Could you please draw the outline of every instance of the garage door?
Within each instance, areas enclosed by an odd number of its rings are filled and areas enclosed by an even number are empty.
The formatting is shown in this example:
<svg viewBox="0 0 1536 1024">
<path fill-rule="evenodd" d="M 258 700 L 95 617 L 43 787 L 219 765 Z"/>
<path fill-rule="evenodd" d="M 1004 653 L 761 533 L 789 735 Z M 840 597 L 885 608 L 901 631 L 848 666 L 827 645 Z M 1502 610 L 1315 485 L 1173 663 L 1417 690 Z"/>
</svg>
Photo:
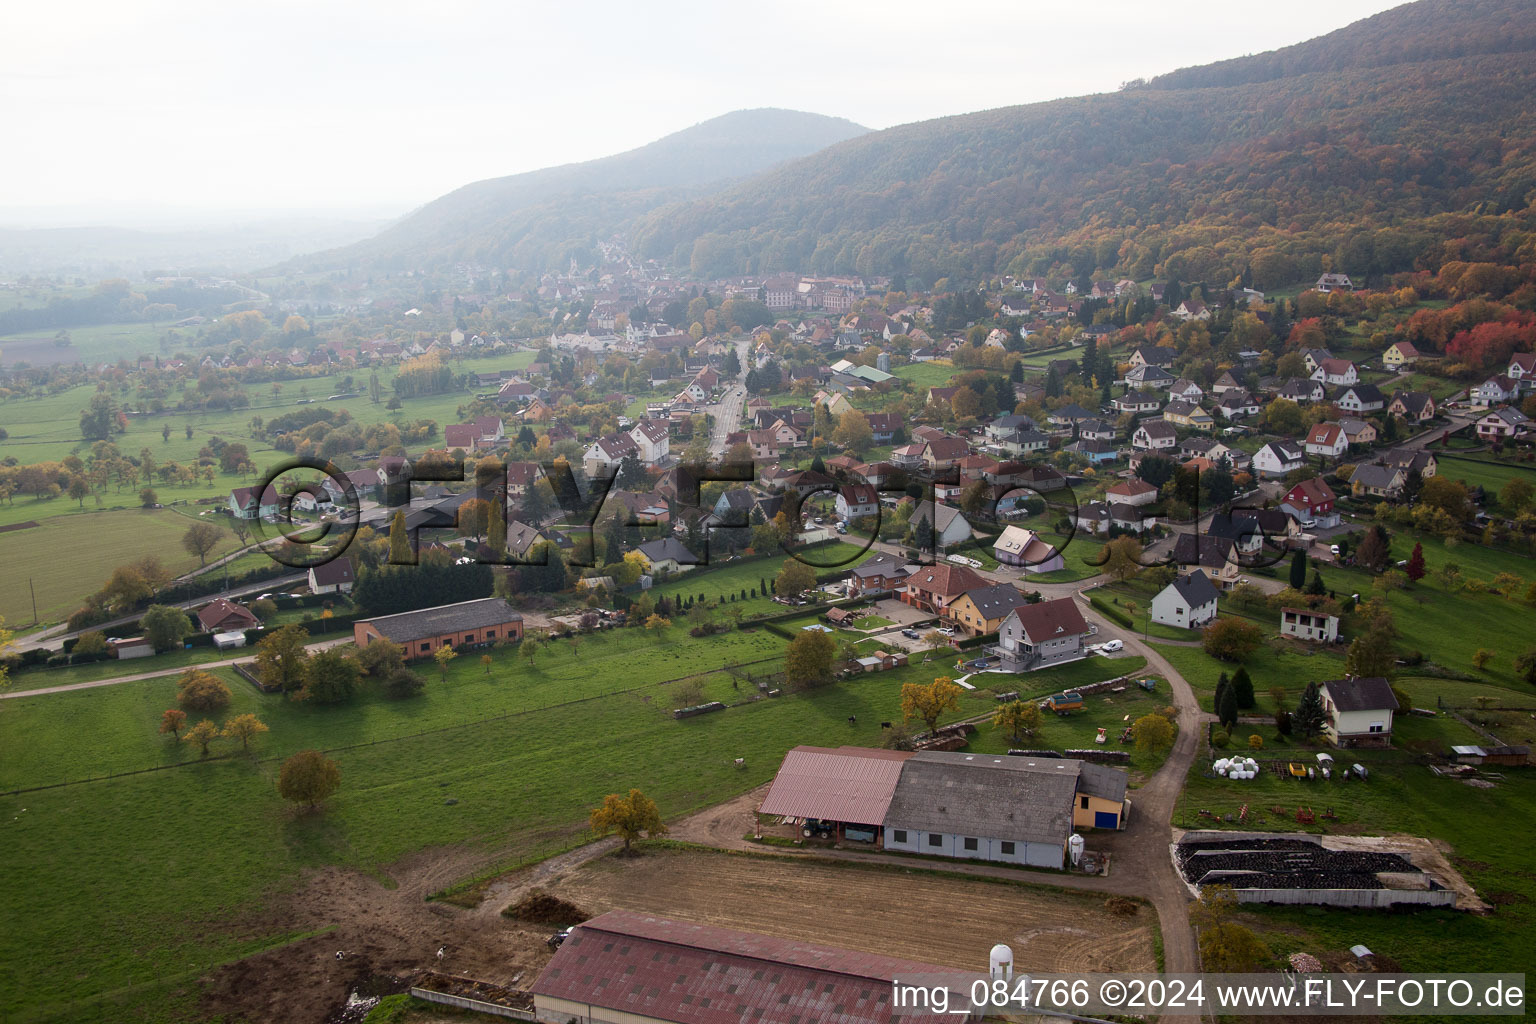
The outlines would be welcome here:
<svg viewBox="0 0 1536 1024">
<path fill-rule="evenodd" d="M 1118 825 L 1118 815 L 1113 812 L 1096 811 L 1095 814 L 1095 827 L 1105 829 L 1117 829 Z"/>
</svg>

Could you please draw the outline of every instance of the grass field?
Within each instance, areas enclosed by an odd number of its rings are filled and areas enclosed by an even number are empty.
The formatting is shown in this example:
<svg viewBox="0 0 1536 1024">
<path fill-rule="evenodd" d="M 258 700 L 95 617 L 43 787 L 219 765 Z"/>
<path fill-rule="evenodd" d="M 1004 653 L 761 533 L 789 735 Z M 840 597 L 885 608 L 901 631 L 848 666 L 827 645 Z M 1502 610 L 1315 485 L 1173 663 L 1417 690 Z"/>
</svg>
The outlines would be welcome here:
<svg viewBox="0 0 1536 1024">
<path fill-rule="evenodd" d="M 1491 456 L 1458 457 L 1437 452 L 1438 474 L 1449 479 L 1460 480 L 1470 487 L 1481 486 L 1494 495 L 1511 479 L 1521 479 L 1536 486 L 1536 467 L 1506 462 L 1493 462 Z"/>
<path fill-rule="evenodd" d="M 129 417 L 127 432 L 113 439 L 122 452 L 135 455 L 147 447 L 157 462 L 190 462 L 213 435 L 246 444 L 259 469 L 287 456 L 254 437 L 249 424 L 255 415 L 266 419 L 299 409 L 302 398 L 317 399 L 311 404 L 346 409 L 361 423 L 435 420 L 440 426 L 458 422 L 457 409 L 473 397 L 467 391 L 405 399 L 403 409 L 391 414 L 365 397 L 328 404 L 324 396 L 341 391 L 343 374 L 283 382 L 278 394 L 266 383 L 246 389 L 252 403 L 248 409 L 202 413 L 170 413 Z M 43 397 L 13 398 L 0 402 L 0 424 L 10 433 L 0 451 L 25 463 L 55 460 L 90 449 L 80 436 L 79 415 L 95 392 L 94 384 Z M 74 512 L 77 504 L 65 498 L 43 500 L 18 494 L 13 505 L 0 506 L 0 525 Z M 212 484 L 155 487 L 163 502 L 227 494 L 230 489 L 252 481 L 220 473 Z M 523 368 L 535 357 L 528 351 L 453 363 L 456 373 Z M 137 489 L 120 494 L 110 486 L 102 497 L 107 506 L 135 502 Z M 369 369 L 350 371 L 354 389 L 367 390 Z M 388 367 L 378 370 L 384 392 L 388 396 L 396 368 Z M 162 440 L 162 428 L 171 426 L 170 440 Z M 187 440 L 184 427 L 193 426 L 194 438 Z M 179 400 L 183 394 L 174 391 L 169 400 Z"/>
<path fill-rule="evenodd" d="M 708 697 L 741 698 L 719 666 L 766 657 L 763 669 L 774 669 L 784 641 L 763 630 L 690 640 L 676 627 L 662 638 L 632 630 L 587 637 L 576 650 L 553 643 L 530 665 L 509 652 L 495 652 L 490 675 L 469 655 L 454 661 L 445 684 L 430 667 L 425 695 L 399 704 L 367 695 L 347 707 L 319 707 L 258 693 L 229 675 L 235 701 L 229 713 L 256 711 L 273 729 L 255 743 L 258 760 L 237 756 L 103 781 L 0 797 L 7 834 L 0 856 L 1 967 L 11 1020 L 75 1018 L 70 1002 L 114 992 L 133 1007 L 119 1019 L 181 1020 L 191 1012 L 169 996 L 180 979 L 283 937 L 268 930 L 218 923 L 260 909 L 264 897 L 293 883 L 301 869 L 333 863 L 374 870 L 422 847 L 460 843 L 530 854 L 559 847 L 582 830 L 586 809 L 608 792 L 638 785 L 670 816 L 716 802 L 771 778 L 785 750 L 796 744 L 878 744 L 881 721 L 899 719 L 900 685 L 937 674 L 933 665 L 860 676 L 817 692 L 768 700 L 681 722 L 670 719 L 670 677 L 704 673 Z M 0 785 L 8 789 L 175 764 L 190 756 L 155 733 L 159 714 L 173 700 L 174 678 L 0 703 L 0 744 L 17 754 L 0 763 Z M 279 756 L 308 746 L 330 749 L 341 765 L 344 787 L 323 815 L 293 815 L 272 789 Z M 1031 675 L 1030 681 L 1052 689 L 1126 662 L 1094 661 Z M 985 690 L 964 697 L 957 717 L 987 711 L 994 702 Z"/>
<path fill-rule="evenodd" d="M 936 386 L 945 386 L 951 378 L 959 370 L 947 361 L 935 362 L 916 362 L 894 367 L 891 372 L 897 377 L 909 382 L 915 390 L 924 389 Z"/>
<path fill-rule="evenodd" d="M 196 567 L 199 561 L 182 548 L 179 540 L 195 519 L 170 509 L 152 510 L 137 509 L 40 519 L 37 527 L 0 532 L 0 564 L 5 565 L 5 584 L 0 587 L 0 614 L 12 629 L 33 622 L 30 582 L 36 593 L 38 620 L 44 623 L 60 620 L 82 605 L 85 596 L 102 585 L 114 567 L 151 554 L 159 556 L 166 567 L 177 574 Z M 233 533 L 226 533 L 214 556 L 234 550 L 238 543 Z"/>
<path fill-rule="evenodd" d="M 789 555 L 778 552 L 770 555 L 739 559 L 733 562 L 696 568 L 673 580 L 654 586 L 649 593 L 654 598 L 700 597 L 713 601 L 725 597 L 728 607 L 741 608 L 745 614 L 774 614 L 790 610 L 772 600 L 772 584 Z M 856 564 L 864 558 L 859 545 L 841 542 L 803 549 L 799 554 L 808 562 L 830 568 Z M 750 596 L 754 589 L 758 591 L 756 598 Z M 761 588 L 764 583 L 767 588 L 766 594 Z M 744 589 L 749 596 L 740 596 Z"/>
</svg>

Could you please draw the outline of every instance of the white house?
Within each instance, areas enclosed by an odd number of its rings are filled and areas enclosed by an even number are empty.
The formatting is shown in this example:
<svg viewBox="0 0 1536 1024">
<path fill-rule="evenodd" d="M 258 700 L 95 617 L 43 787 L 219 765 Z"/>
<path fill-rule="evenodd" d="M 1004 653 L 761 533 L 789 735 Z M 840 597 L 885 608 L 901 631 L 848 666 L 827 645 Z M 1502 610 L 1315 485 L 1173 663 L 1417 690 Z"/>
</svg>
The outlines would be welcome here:
<svg viewBox="0 0 1536 1024">
<path fill-rule="evenodd" d="M 1281 622 L 1281 634 L 1304 640 L 1320 642 L 1335 642 L 1338 638 L 1339 616 L 1305 609 L 1286 607 L 1282 609 Z"/>
<path fill-rule="evenodd" d="M 645 560 L 648 568 L 651 572 L 661 574 L 672 574 L 690 571 L 694 568 L 698 560 L 680 541 L 671 537 L 664 537 L 641 544 L 637 549 Z"/>
<path fill-rule="evenodd" d="M 310 567 L 308 571 L 309 588 L 313 594 L 340 593 L 347 593 L 351 591 L 356 579 L 354 566 L 350 557 L 343 555 L 321 564 Z"/>
<path fill-rule="evenodd" d="M 922 501 L 914 510 L 909 521 L 914 530 L 920 521 L 925 520 L 934 528 L 934 542 L 937 549 L 941 551 L 969 539 L 972 535 L 972 527 L 958 509 L 948 505 L 940 504 L 936 506 L 932 501 Z"/>
<path fill-rule="evenodd" d="M 628 435 L 636 446 L 639 458 L 646 466 L 655 466 L 665 461 L 670 454 L 670 437 L 667 423 L 661 420 L 647 418 L 639 421 L 629 430 Z"/>
<path fill-rule="evenodd" d="M 1321 422 L 1312 427 L 1305 440 L 1305 449 L 1307 454 L 1320 456 L 1326 458 L 1338 458 L 1348 449 L 1349 439 L 1339 424 L 1330 422 Z"/>
<path fill-rule="evenodd" d="M 1007 617 L 999 631 L 999 642 L 994 651 L 1001 659 L 1001 668 L 1011 672 L 1031 671 L 1051 665 L 1080 659 L 1086 656 L 1083 639 L 1088 633 L 1088 627 L 1072 598 L 1061 598 L 1015 608 Z"/>
<path fill-rule="evenodd" d="M 615 471 L 624 458 L 631 455 L 639 456 L 639 447 L 630 435 L 620 433 L 598 438 L 586 451 L 583 457 L 583 467 L 588 477 L 594 478 L 610 474 Z"/>
<path fill-rule="evenodd" d="M 1026 573 L 1044 573 L 1064 568 L 1065 564 L 1062 556 L 1053 545 L 1039 538 L 1035 532 L 1015 525 L 1008 525 L 994 544 L 994 556 L 999 563 L 1023 567 Z"/>
<path fill-rule="evenodd" d="M 1299 445 L 1289 441 L 1271 441 L 1253 454 L 1253 471 L 1268 479 L 1276 479 L 1302 467 L 1306 459 L 1306 455 Z"/>
<path fill-rule="evenodd" d="M 1197 570 L 1178 578 L 1154 596 L 1151 605 L 1151 618 L 1153 622 L 1183 628 L 1194 628 L 1205 625 L 1217 616 L 1219 591 L 1202 570 Z"/>
<path fill-rule="evenodd" d="M 1113 504 L 1125 504 L 1139 506 L 1150 504 L 1157 500 L 1158 488 L 1135 477 L 1112 485 L 1106 489 L 1106 499 Z"/>
<path fill-rule="evenodd" d="M 1149 451 L 1159 451 L 1172 448 L 1177 444 L 1177 435 L 1175 427 L 1170 423 L 1163 421 L 1150 421 L 1138 425 L 1132 436 L 1132 446 L 1138 450 Z"/>
<path fill-rule="evenodd" d="M 866 483 L 855 483 L 842 486 L 837 493 L 836 502 L 836 513 L 845 522 L 877 514 L 879 509 L 878 493 L 875 487 Z"/>
<path fill-rule="evenodd" d="M 1475 405 L 1488 406 L 1511 401 L 1518 396 L 1519 386 L 1514 380 L 1503 374 L 1496 374 L 1477 386 L 1470 394 Z"/>
<path fill-rule="evenodd" d="M 1311 380 L 1331 386 L 1345 387 L 1352 386 L 1359 382 L 1357 368 L 1350 360 L 1335 358 L 1325 358 L 1320 361 L 1316 369 L 1311 375 Z"/>
<path fill-rule="evenodd" d="M 1326 716 L 1325 735 L 1336 747 L 1370 746 L 1390 747 L 1393 715 L 1400 707 L 1387 680 L 1380 677 L 1354 677 L 1324 682 L 1320 688 Z"/>
</svg>

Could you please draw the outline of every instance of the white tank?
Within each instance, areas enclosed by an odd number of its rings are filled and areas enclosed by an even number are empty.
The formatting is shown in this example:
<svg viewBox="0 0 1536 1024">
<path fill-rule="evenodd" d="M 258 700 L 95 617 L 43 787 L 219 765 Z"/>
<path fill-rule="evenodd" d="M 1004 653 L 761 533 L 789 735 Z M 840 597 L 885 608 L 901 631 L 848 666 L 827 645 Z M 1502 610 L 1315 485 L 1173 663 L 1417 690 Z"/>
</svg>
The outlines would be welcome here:
<svg viewBox="0 0 1536 1024">
<path fill-rule="evenodd" d="M 1069 850 L 1071 862 L 1074 867 L 1079 865 L 1083 853 L 1085 842 L 1082 836 L 1074 833 L 1069 840 Z"/>
<path fill-rule="evenodd" d="M 1012 980 L 1014 955 L 1009 945 L 999 943 L 993 946 L 989 955 L 990 974 L 993 979 Z"/>
</svg>

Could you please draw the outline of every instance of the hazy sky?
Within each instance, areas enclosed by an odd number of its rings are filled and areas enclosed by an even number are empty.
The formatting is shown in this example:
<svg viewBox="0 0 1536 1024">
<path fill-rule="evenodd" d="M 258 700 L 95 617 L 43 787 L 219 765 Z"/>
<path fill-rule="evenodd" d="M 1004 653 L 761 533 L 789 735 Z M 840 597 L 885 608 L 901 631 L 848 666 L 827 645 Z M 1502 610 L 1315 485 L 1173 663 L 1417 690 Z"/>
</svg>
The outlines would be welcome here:
<svg viewBox="0 0 1536 1024">
<path fill-rule="evenodd" d="M 10 0 L 0 4 L 0 112 L 10 143 L 0 165 L 0 223 L 142 223 L 157 212 L 180 219 L 213 210 L 400 213 L 468 181 L 618 152 L 735 108 L 780 106 L 842 116 L 876 128 L 954 113 L 1113 89 L 1124 80 L 1302 41 L 1394 5 L 1382 0 L 1293 0 L 1285 4 L 1200 0 L 1171 5 L 1125 0 L 1081 4 L 1027 0 L 979 0 L 954 6 L 896 0 L 874 3 L 542 3 L 469 0 L 264 0 L 260 3 L 175 0 Z"/>
</svg>

